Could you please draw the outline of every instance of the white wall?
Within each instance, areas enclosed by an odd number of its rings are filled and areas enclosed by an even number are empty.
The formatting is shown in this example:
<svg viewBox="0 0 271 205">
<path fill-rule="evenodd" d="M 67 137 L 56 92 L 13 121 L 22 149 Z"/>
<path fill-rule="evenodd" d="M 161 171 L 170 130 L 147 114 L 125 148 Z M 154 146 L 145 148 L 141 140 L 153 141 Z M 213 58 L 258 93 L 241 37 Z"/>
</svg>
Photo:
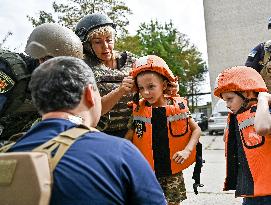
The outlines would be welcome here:
<svg viewBox="0 0 271 205">
<path fill-rule="evenodd" d="M 207 46 L 208 58 L 208 62 L 211 90 L 213 94 L 214 83 L 217 76 L 224 68 L 232 66 L 241 65 L 245 63 L 249 51 L 259 43 L 271 39 L 271 31 L 267 30 L 268 19 L 271 14 L 271 0 L 204 0 L 204 10 Z M 212 107 L 218 99 L 212 95 L 213 102 Z"/>
</svg>

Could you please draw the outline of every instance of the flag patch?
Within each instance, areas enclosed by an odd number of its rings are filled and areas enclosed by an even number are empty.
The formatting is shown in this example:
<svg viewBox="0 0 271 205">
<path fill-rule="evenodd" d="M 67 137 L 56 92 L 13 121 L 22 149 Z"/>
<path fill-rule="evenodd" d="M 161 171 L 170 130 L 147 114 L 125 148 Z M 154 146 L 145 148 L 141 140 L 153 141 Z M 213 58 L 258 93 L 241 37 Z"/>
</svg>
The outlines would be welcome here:
<svg viewBox="0 0 271 205">
<path fill-rule="evenodd" d="M 0 72 L 0 93 L 5 93 L 9 91 L 11 89 L 12 89 L 15 83 L 8 75 L 1 71 Z"/>
</svg>

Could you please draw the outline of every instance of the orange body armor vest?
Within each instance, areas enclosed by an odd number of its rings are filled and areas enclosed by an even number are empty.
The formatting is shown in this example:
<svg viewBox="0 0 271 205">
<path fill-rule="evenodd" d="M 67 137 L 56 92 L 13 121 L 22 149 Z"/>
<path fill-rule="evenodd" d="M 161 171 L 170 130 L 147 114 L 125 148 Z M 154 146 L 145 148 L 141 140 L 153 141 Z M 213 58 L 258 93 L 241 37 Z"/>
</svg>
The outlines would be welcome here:
<svg viewBox="0 0 271 205">
<path fill-rule="evenodd" d="M 245 157 L 247 161 L 249 170 L 246 170 L 252 178 L 252 183 L 254 185 L 249 187 L 253 190 L 248 190 L 248 193 L 241 193 L 241 196 L 247 197 L 264 196 L 271 195 L 271 136 L 261 136 L 256 133 L 254 126 L 254 121 L 256 110 L 256 104 L 248 110 L 244 112 L 237 115 L 237 118 L 240 135 Z M 230 167 L 237 166 L 232 163 L 228 163 L 229 155 L 232 154 L 228 151 L 235 148 L 229 146 L 229 132 L 234 132 L 234 130 L 229 130 L 230 124 L 230 115 L 229 113 L 228 125 L 225 130 L 225 150 L 227 162 L 226 166 L 227 170 L 227 176 L 225 182 L 224 190 L 231 190 L 228 185 L 231 183 L 228 178 Z"/>
<path fill-rule="evenodd" d="M 135 127 L 134 135 L 132 141 L 139 149 L 143 154 L 155 172 L 157 176 L 165 176 L 175 174 L 190 166 L 191 164 L 195 162 L 196 148 L 192 151 L 189 158 L 182 164 L 176 163 L 172 158 L 175 153 L 184 149 L 190 140 L 191 132 L 189 125 L 189 110 L 186 101 L 180 97 L 168 97 L 174 104 L 163 107 L 153 108 L 150 106 L 146 106 L 146 102 L 144 99 L 140 100 L 139 105 L 133 104 L 133 120 Z M 168 171 L 157 174 L 160 170 L 161 166 L 168 166 Z M 160 161 L 160 165 L 155 166 L 157 161 Z M 157 118 L 156 112 L 160 113 L 159 118 Z"/>
</svg>

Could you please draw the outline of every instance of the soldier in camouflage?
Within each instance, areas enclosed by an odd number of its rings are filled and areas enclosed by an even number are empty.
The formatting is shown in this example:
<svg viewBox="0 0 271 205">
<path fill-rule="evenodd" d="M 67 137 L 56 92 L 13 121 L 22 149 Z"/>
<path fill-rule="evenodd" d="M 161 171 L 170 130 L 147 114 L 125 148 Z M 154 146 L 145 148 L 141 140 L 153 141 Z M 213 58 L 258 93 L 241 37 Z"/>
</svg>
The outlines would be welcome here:
<svg viewBox="0 0 271 205">
<path fill-rule="evenodd" d="M 75 35 L 73 31 L 65 27 L 55 23 L 44 23 L 33 30 L 28 39 L 25 51 L 27 54 L 36 59 L 39 59 L 40 64 L 41 63 L 50 58 L 61 56 L 69 56 L 76 57 L 82 59 L 84 58 L 83 52 L 83 48 L 80 39 Z"/>
<path fill-rule="evenodd" d="M 119 52 L 114 50 L 115 30 L 115 25 L 108 16 L 96 13 L 95 14 L 91 14 L 84 17 L 78 22 L 75 33 L 79 36 L 83 44 L 86 63 L 91 66 L 95 65 L 93 70 L 102 99 L 102 116 L 98 125 L 98 129 L 112 135 L 123 137 L 127 131 L 127 127 L 131 114 L 131 110 L 127 107 L 127 103 L 132 100 L 132 93 L 134 86 L 134 79 L 129 75 L 132 63 L 136 60 L 135 56 L 128 52 Z"/>
<path fill-rule="evenodd" d="M 260 73 L 264 80 L 270 93 L 271 91 L 271 40 L 268 40 L 268 41 L 258 44 L 256 47 L 251 50 L 245 63 L 245 66 L 251 67 L 258 71 Z M 271 18 L 270 16 L 268 23 L 268 29 L 271 29 Z"/>
<path fill-rule="evenodd" d="M 83 59 L 83 47 L 79 38 L 75 35 L 73 31 L 57 24 L 49 23 L 45 23 L 35 28 L 29 37 L 25 51 L 31 57 L 4 50 L 0 50 L 0 132 L 0 141 L 6 141 L 13 135 L 22 132 L 27 131 L 39 117 L 38 113 L 32 105 L 30 92 L 28 88 L 28 85 L 32 71 L 41 63 L 45 61 L 46 59 L 58 56 L 71 56 Z"/>
<path fill-rule="evenodd" d="M 16 133 L 26 131 L 34 121 L 32 121 L 39 116 L 35 109 L 31 103 L 31 96 L 29 91 L 27 87 L 32 72 L 38 64 L 36 60 L 22 54 L 12 52 L 5 50 L 0 49 L 0 144 L 1 144 L 8 140 L 10 136 Z"/>
</svg>

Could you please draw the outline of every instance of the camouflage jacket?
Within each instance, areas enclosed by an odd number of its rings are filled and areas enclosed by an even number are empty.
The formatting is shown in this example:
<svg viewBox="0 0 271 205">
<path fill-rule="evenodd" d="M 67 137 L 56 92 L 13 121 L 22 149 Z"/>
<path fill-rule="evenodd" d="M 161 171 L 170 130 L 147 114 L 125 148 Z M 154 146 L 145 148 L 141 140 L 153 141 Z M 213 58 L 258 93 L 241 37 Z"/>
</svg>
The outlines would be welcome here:
<svg viewBox="0 0 271 205">
<path fill-rule="evenodd" d="M 260 73 L 264 80 L 268 89 L 269 93 L 271 92 L 271 60 L 271 42 L 270 40 L 264 43 L 264 50 L 265 50 L 262 62 L 263 67 Z"/>
<path fill-rule="evenodd" d="M 0 106 L 0 142 L 8 140 L 11 136 L 20 132 L 27 131 L 31 126 L 33 121 L 35 121 L 39 115 L 35 108 L 32 105 L 30 92 L 28 89 L 28 85 L 32 71 L 37 67 L 38 63 L 37 61 L 29 57 L 22 54 L 19 54 L 5 50 L 0 49 Z"/>
<path fill-rule="evenodd" d="M 118 69 L 112 69 L 107 67 L 103 64 L 94 67 L 93 70 L 97 83 L 98 89 L 102 97 L 107 94 L 118 87 L 119 87 L 124 77 L 129 75 L 132 68 L 132 63 L 136 60 L 136 56 L 128 52 L 116 53 L 118 65 Z M 122 97 L 121 99 L 113 108 L 111 111 L 101 117 L 97 127 L 100 131 L 109 132 L 115 132 L 127 129 L 127 125 L 129 120 L 131 116 L 131 109 L 127 105 L 128 102 L 132 100 L 132 94 Z"/>
</svg>

